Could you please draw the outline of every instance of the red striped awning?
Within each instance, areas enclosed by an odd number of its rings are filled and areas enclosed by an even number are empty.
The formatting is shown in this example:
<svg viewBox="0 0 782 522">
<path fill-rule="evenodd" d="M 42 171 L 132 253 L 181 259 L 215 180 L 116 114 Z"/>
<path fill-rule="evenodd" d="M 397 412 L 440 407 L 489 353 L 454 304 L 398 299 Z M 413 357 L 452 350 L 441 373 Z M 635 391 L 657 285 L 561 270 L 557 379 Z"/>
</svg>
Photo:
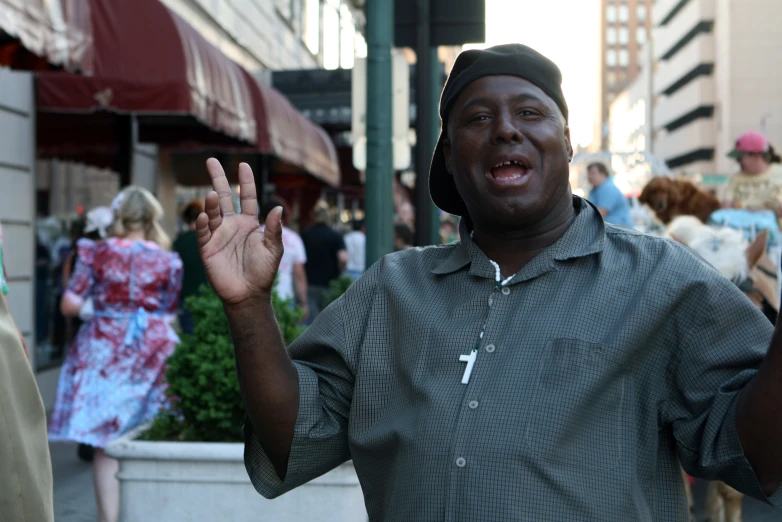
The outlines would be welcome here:
<svg viewBox="0 0 782 522">
<path fill-rule="evenodd" d="M 257 132 L 250 92 L 252 88 L 242 68 L 209 43 L 187 23 L 157 0 L 87 0 L 90 23 L 81 29 L 92 33 L 92 52 L 88 52 L 78 69 L 83 73 L 40 72 L 37 79 L 37 102 L 39 111 L 82 113 L 102 110 L 115 112 L 191 116 L 213 129 L 245 142 L 257 142 Z"/>
</svg>

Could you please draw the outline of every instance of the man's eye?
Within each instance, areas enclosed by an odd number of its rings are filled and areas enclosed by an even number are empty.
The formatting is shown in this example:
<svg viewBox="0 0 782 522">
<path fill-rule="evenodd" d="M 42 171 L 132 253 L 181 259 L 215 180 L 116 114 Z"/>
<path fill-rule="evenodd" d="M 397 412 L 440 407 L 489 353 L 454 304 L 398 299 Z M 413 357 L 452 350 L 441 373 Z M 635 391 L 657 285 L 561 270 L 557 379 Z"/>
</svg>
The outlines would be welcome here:
<svg viewBox="0 0 782 522">
<path fill-rule="evenodd" d="M 486 121 L 490 118 L 487 114 L 480 114 L 473 116 L 470 120 L 476 122 L 482 121 Z"/>
<path fill-rule="evenodd" d="M 540 114 L 536 111 L 528 109 L 524 109 L 520 111 L 519 110 L 519 114 L 524 117 L 534 117 L 539 115 Z"/>
</svg>

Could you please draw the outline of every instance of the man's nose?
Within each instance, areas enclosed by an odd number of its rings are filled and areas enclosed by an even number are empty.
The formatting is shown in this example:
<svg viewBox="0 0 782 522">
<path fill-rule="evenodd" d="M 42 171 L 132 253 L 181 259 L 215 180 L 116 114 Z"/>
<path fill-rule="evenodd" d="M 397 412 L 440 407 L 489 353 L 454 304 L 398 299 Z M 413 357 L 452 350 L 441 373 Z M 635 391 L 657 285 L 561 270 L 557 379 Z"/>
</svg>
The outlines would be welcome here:
<svg viewBox="0 0 782 522">
<path fill-rule="evenodd" d="M 501 114 L 496 117 L 496 122 L 494 132 L 494 143 L 498 144 L 505 143 L 520 143 L 522 139 L 521 135 L 513 120 L 512 115 L 508 114 Z"/>
</svg>

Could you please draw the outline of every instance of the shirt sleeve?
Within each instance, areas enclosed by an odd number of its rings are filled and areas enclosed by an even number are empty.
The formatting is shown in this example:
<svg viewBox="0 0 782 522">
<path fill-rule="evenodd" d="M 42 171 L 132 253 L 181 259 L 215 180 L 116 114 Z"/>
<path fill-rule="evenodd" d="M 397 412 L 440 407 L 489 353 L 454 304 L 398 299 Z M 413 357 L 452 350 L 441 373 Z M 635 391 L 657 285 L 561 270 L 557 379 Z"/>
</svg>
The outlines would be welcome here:
<svg viewBox="0 0 782 522">
<path fill-rule="evenodd" d="M 627 204 L 626 198 L 619 188 L 614 186 L 610 192 L 607 209 L 610 214 L 614 214 L 622 211 Z"/>
<path fill-rule="evenodd" d="M 302 240 L 299 235 L 294 236 L 295 250 L 295 254 L 293 258 L 293 264 L 305 264 L 307 261 L 306 251 Z"/>
<path fill-rule="evenodd" d="M 663 422 L 671 426 L 682 466 L 690 475 L 710 480 L 720 480 L 749 496 L 778 506 L 782 505 L 782 490 L 769 497 L 764 495 L 752 467 L 745 457 L 739 438 L 736 423 L 737 400 L 746 385 L 756 375 L 768 349 L 773 331 L 772 325 L 730 281 L 715 275 L 712 279 L 697 284 L 687 290 L 678 314 L 684 318 L 683 335 L 669 385 L 670 397 L 663 407 Z"/>
<path fill-rule="evenodd" d="M 600 200 L 600 194 L 599 187 L 597 188 L 593 188 L 589 193 L 587 197 L 588 201 L 589 201 L 595 206 L 599 208 L 602 206 Z"/>
<path fill-rule="evenodd" d="M 80 239 L 77 244 L 77 261 L 64 296 L 76 304 L 82 305 L 86 298 L 91 294 L 95 283 L 94 262 L 96 243 L 87 239 Z"/>
<path fill-rule="evenodd" d="M 364 331 L 349 324 L 357 321 L 364 325 L 368 316 L 381 270 L 382 260 L 350 287 L 345 294 L 319 314 L 313 324 L 288 348 L 298 373 L 300 397 L 299 408 L 285 480 L 280 479 L 257 439 L 249 420 L 245 425 L 245 465 L 255 489 L 266 498 L 274 498 L 328 472 L 351 458 L 348 443 L 348 423 L 354 388 L 354 379 L 362 338 L 345 332 Z"/>
</svg>

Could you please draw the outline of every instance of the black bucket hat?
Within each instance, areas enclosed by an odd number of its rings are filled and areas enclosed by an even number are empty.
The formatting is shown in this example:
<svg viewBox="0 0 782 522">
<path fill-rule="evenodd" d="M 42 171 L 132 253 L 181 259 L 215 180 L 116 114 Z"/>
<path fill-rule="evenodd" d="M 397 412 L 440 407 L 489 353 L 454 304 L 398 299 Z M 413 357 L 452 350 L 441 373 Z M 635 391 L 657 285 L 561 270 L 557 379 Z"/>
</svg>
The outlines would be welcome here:
<svg viewBox="0 0 782 522">
<path fill-rule="evenodd" d="M 441 130 L 431 163 L 429 175 L 429 183 L 430 197 L 438 208 L 451 214 L 462 216 L 467 214 L 467 210 L 451 176 L 447 171 L 443 149 L 443 143 L 446 133 L 448 115 L 453 104 L 464 89 L 472 82 L 485 76 L 496 75 L 506 75 L 517 76 L 534 84 L 556 102 L 567 122 L 568 116 L 568 108 L 561 88 L 562 78 L 561 72 L 554 62 L 529 47 L 519 44 L 507 44 L 480 50 L 469 50 L 461 53 L 457 58 L 446 82 L 441 96 L 439 112 L 441 121 Z"/>
</svg>

